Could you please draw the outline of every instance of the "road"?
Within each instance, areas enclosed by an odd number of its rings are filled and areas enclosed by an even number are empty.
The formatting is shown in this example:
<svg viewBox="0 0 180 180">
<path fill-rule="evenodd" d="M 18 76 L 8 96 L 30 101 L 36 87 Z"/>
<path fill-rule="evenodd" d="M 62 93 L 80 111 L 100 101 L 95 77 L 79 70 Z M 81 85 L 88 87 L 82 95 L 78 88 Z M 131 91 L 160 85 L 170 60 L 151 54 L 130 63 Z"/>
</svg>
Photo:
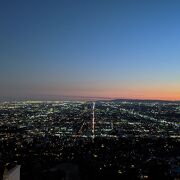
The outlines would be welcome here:
<svg viewBox="0 0 180 180">
<path fill-rule="evenodd" d="M 95 102 L 93 102 L 92 116 L 92 137 L 94 140 L 95 134 Z"/>
</svg>

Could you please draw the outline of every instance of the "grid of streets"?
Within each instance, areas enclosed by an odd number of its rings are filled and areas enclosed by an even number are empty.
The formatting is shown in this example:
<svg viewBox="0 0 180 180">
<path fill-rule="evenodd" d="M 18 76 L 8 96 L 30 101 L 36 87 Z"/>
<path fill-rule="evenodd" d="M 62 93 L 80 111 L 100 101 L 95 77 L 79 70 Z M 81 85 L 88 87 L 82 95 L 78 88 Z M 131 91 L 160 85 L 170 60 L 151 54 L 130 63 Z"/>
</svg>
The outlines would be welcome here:
<svg viewBox="0 0 180 180">
<path fill-rule="evenodd" d="M 50 134 L 51 136 L 78 138 L 89 138 L 100 137 L 117 138 L 121 136 L 127 137 L 129 136 L 140 137 L 149 136 L 162 137 L 166 136 L 170 137 L 179 138 L 180 126 L 179 120 L 180 116 L 180 103 L 170 102 L 148 102 L 108 101 L 86 102 L 74 102 L 58 101 L 54 102 L 28 101 L 23 102 L 4 102 L 0 104 L 0 118 L 1 138 L 12 138 L 19 132 L 24 139 L 29 139 L 36 135 L 43 136 Z M 16 133 L 4 133 L 7 129 L 16 131 Z"/>
</svg>

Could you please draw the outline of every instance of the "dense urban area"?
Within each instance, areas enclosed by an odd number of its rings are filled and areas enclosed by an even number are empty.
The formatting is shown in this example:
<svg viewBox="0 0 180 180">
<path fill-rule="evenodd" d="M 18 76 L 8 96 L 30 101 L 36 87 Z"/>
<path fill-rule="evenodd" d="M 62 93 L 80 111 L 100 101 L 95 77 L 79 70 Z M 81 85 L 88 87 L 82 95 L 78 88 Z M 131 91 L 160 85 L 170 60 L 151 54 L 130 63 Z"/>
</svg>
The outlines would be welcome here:
<svg viewBox="0 0 180 180">
<path fill-rule="evenodd" d="M 0 103 L 0 166 L 2 167 L 12 163 L 21 164 L 21 180 L 47 180 L 51 179 L 56 180 L 67 179 L 78 180 L 113 179 L 135 179 L 180 180 L 180 102 L 156 101 L 124 100 L 114 100 L 112 101 L 96 101 L 92 102 L 78 101 L 37 101 L 3 102 Z"/>
</svg>

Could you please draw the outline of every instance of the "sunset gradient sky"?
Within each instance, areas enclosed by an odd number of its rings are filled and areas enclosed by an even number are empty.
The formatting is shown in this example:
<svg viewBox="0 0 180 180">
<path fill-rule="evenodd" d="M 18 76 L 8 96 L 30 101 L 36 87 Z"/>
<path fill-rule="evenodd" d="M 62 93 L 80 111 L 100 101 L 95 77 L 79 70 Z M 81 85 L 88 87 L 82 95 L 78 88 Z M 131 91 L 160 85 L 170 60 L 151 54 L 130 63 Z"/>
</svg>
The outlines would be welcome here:
<svg viewBox="0 0 180 180">
<path fill-rule="evenodd" d="M 153 99 L 180 100 L 180 1 L 176 0 L 67 0 L 0 0 L 0 97 L 27 98 L 35 98 L 39 96 L 47 97 L 52 96 L 74 96 L 97 97 L 118 98 Z"/>
</svg>

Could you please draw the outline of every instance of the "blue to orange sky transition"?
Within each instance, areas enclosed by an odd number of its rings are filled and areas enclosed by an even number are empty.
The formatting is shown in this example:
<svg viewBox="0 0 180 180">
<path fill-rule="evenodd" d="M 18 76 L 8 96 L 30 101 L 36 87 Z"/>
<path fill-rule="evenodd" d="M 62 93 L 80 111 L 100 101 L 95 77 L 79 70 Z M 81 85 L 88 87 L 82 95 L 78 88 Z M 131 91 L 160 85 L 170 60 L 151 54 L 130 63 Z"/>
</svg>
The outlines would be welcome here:
<svg viewBox="0 0 180 180">
<path fill-rule="evenodd" d="M 44 97 L 55 96 L 74 96 L 97 97 L 118 98 L 153 99 L 180 100 L 180 1 L 172 0 L 68 0 L 0 0 L 0 97 L 10 97 L 17 98 L 22 97 L 35 98 L 40 95 Z"/>
</svg>

